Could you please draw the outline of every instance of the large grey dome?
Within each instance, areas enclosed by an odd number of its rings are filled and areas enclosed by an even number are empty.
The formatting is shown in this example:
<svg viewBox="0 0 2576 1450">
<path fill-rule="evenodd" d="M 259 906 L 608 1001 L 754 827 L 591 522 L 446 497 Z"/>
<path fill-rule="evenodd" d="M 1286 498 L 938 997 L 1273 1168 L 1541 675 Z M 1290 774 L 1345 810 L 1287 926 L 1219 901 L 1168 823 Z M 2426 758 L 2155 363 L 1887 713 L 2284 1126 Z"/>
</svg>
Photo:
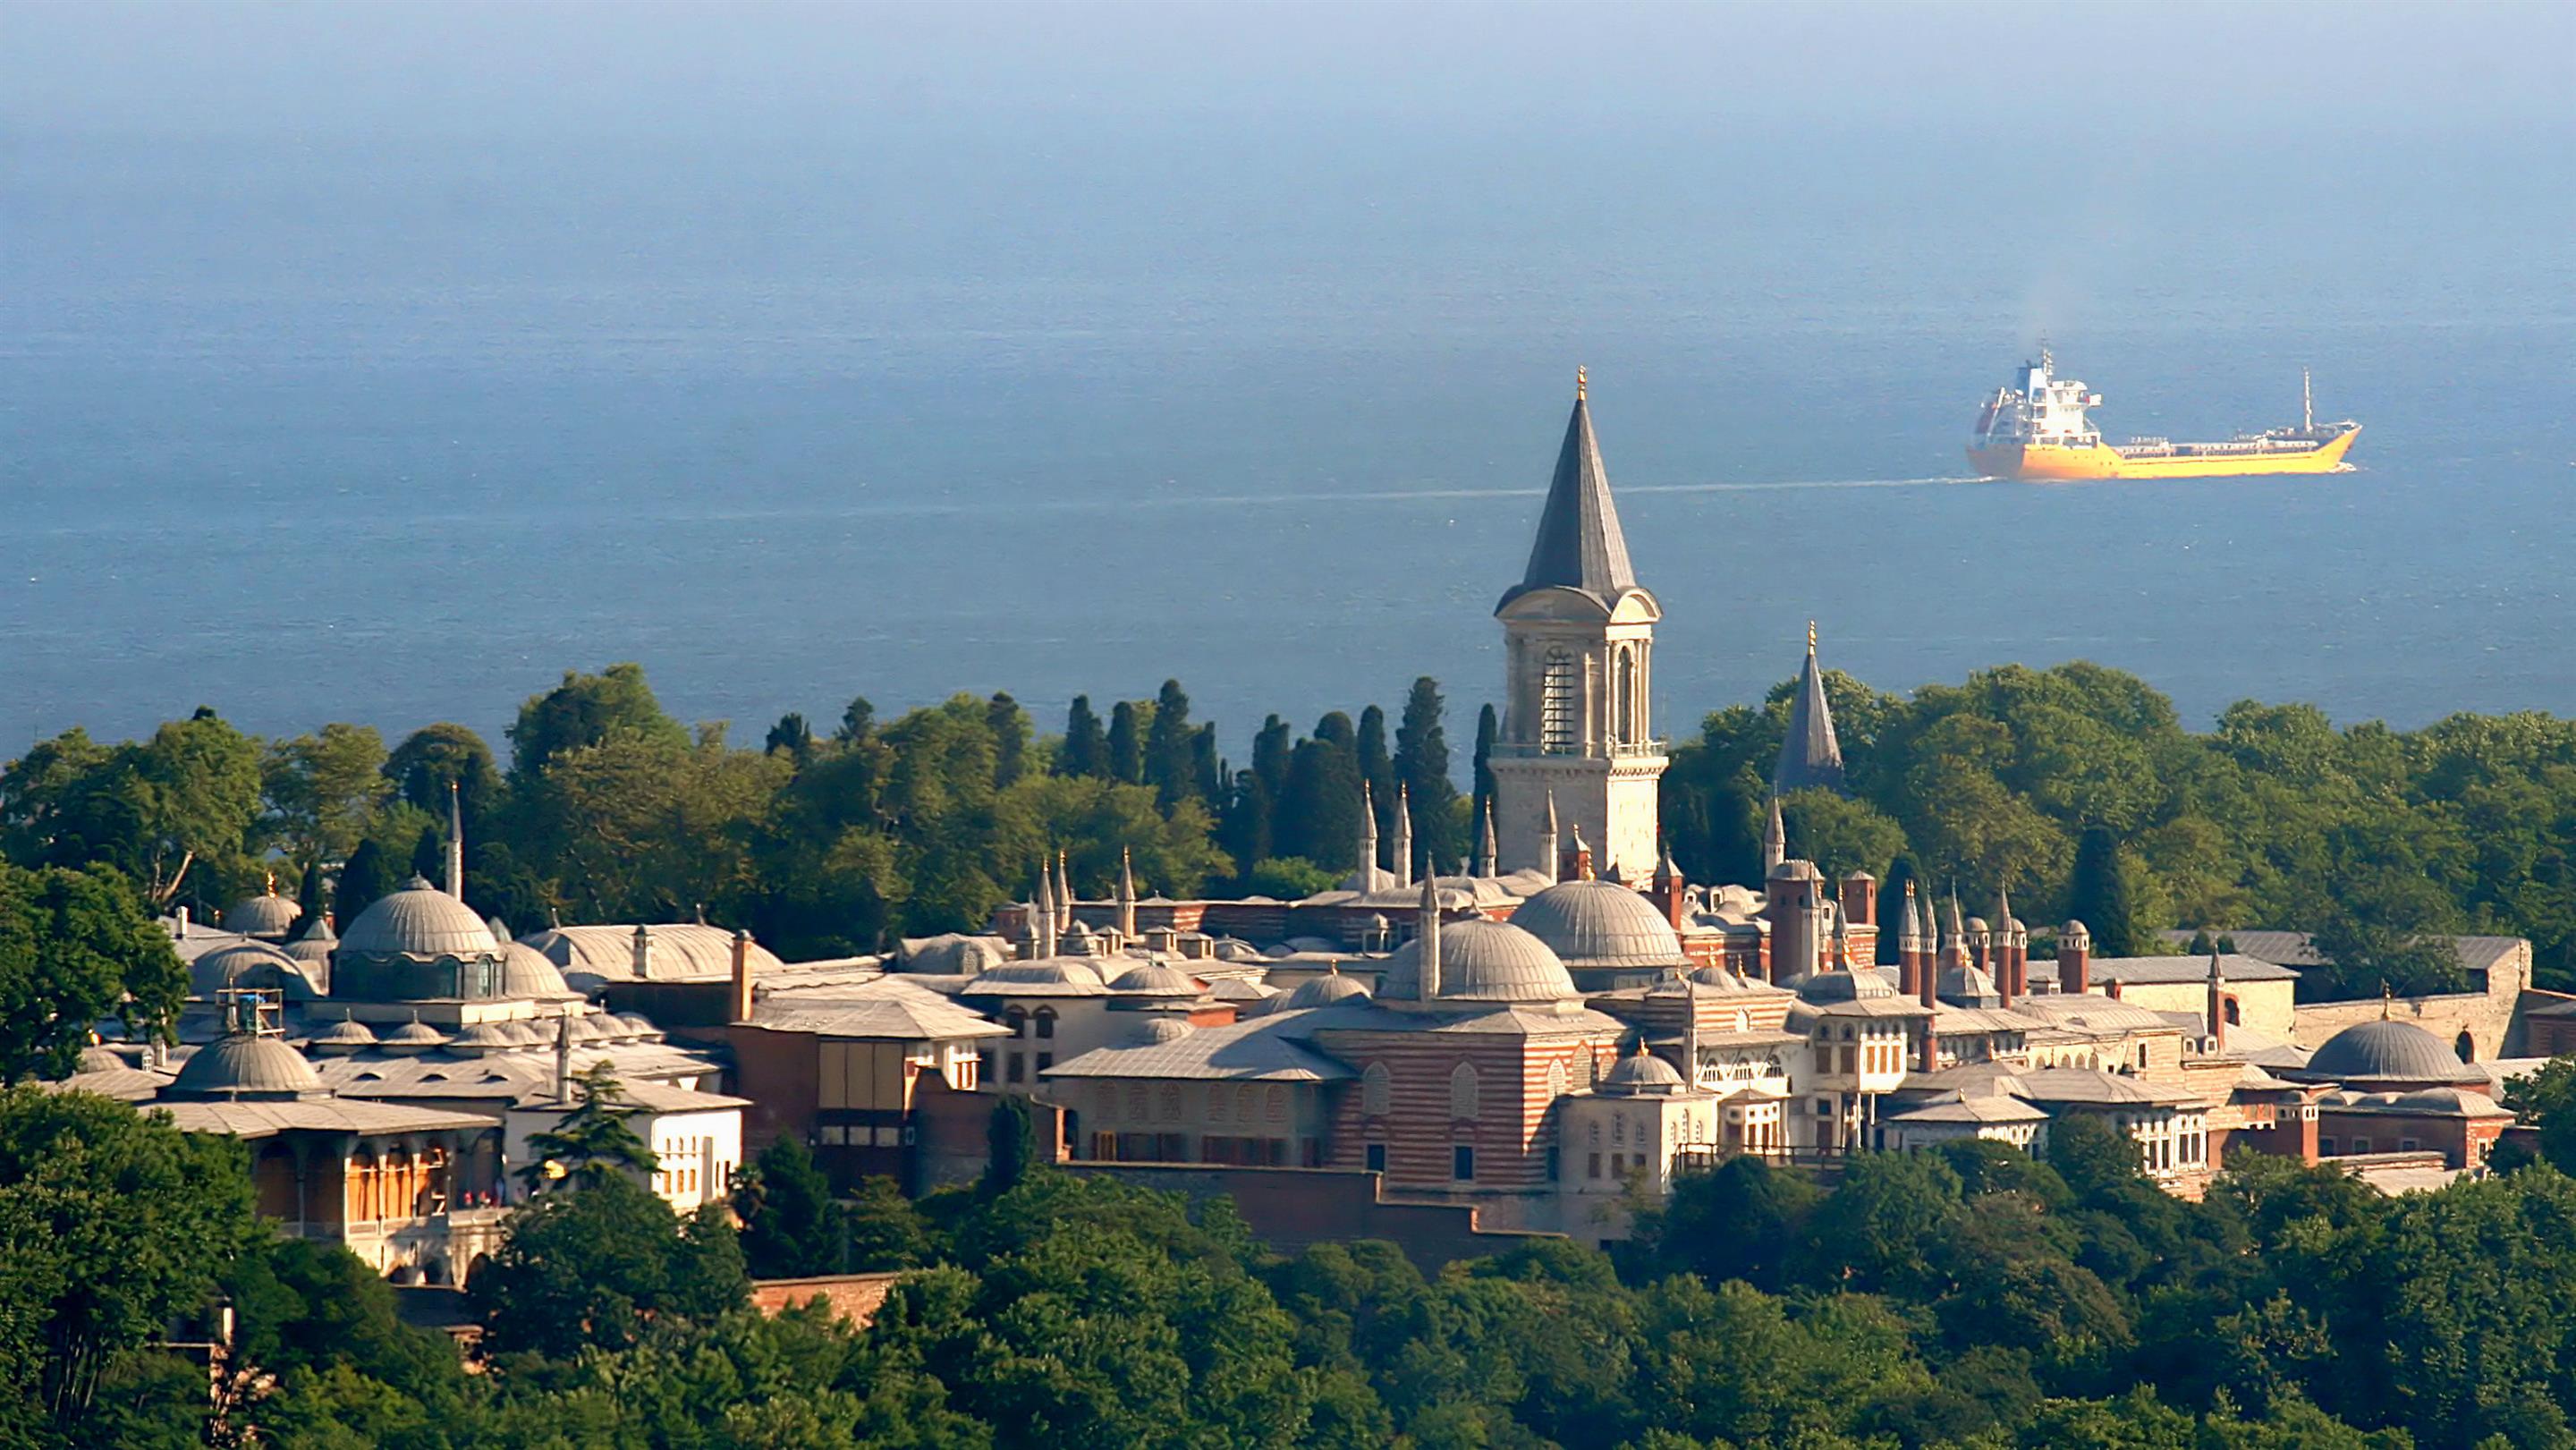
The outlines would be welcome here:
<svg viewBox="0 0 2576 1450">
<path fill-rule="evenodd" d="M 498 955 L 500 949 L 486 922 L 459 899 L 433 887 L 424 878 L 413 877 L 405 887 L 370 904 L 357 916 L 339 942 L 343 955 L 406 956 L 425 958 Z"/>
<path fill-rule="evenodd" d="M 303 1055 L 276 1036 L 230 1034 L 200 1049 L 185 1062 L 163 1095 L 184 1098 L 290 1098 L 321 1092 L 324 1088 L 314 1068 Z"/>
<path fill-rule="evenodd" d="M 246 898 L 227 908 L 220 921 L 225 929 L 245 935 L 274 940 L 284 938 L 302 914 L 302 906 L 292 899 L 278 895 L 273 887 L 261 895 Z"/>
<path fill-rule="evenodd" d="M 1439 1000 L 1466 1002 L 1550 1002 L 1574 999 L 1578 994 L 1562 960 L 1538 937 L 1516 925 L 1474 919 L 1442 923 Z M 1406 943 L 1387 958 L 1378 996 L 1379 1001 L 1405 1001 L 1419 998 L 1421 945 L 1417 939 Z"/>
<path fill-rule="evenodd" d="M 1124 995 L 1163 997 L 1198 997 L 1202 990 L 1199 983 L 1189 975 L 1162 963 L 1149 961 L 1124 971 L 1108 984 L 1110 991 Z"/>
<path fill-rule="evenodd" d="M 1509 921 L 1543 940 L 1569 969 L 1673 967 L 1684 959 L 1680 940 L 1660 909 L 1636 890 L 1598 879 L 1567 881 L 1538 892 L 1516 908 Z"/>
<path fill-rule="evenodd" d="M 502 943 L 503 970 L 501 995 L 507 997 L 568 998 L 580 995 L 571 990 L 557 965 L 541 952 L 523 942 L 513 940 Z"/>
<path fill-rule="evenodd" d="M 2370 1087 L 2386 1087 L 2404 1084 L 2426 1086 L 2461 1084 L 2484 1086 L 2489 1080 L 2485 1072 L 2463 1062 L 2433 1034 L 2411 1023 L 2385 1019 L 2361 1023 L 2336 1033 L 2316 1050 L 2304 1067 L 2291 1074 L 2306 1079 L 2327 1080 Z"/>
</svg>

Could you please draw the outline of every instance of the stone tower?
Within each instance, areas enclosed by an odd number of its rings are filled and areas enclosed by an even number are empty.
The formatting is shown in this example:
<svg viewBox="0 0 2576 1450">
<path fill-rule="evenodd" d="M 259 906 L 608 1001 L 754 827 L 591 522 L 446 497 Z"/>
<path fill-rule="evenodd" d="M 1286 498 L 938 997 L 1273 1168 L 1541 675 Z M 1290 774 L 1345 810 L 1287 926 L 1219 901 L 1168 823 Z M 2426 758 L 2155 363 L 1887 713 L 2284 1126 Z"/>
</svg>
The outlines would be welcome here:
<svg viewBox="0 0 2576 1450">
<path fill-rule="evenodd" d="M 1604 860 L 1643 864 L 1659 857 L 1658 782 L 1667 764 L 1664 742 L 1653 734 L 1650 709 L 1653 625 L 1661 618 L 1658 602 L 1634 577 L 1591 421 L 1583 376 L 1578 370 L 1577 394 L 1523 579 L 1503 595 L 1495 611 L 1505 634 L 1506 693 L 1500 734 L 1490 758 L 1504 871 L 1546 867 L 1536 844 L 1547 839 L 1545 817 L 1551 795 L 1564 828 L 1595 844 Z"/>
</svg>

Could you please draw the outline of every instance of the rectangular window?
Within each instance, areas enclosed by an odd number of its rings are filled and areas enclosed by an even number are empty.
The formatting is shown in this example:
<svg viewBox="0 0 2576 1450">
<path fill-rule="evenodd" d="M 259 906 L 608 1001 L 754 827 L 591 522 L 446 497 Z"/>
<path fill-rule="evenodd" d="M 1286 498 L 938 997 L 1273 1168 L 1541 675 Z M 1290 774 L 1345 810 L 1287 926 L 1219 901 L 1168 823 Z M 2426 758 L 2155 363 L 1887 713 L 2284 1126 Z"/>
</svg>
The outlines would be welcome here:
<svg viewBox="0 0 2576 1450">
<path fill-rule="evenodd" d="M 2399 1142 L 2399 1150 L 2404 1151 L 2417 1151 L 2419 1147 L 2419 1140 L 2412 1138 L 2402 1138 Z"/>
<path fill-rule="evenodd" d="M 1613 1178 L 1624 1178 L 1626 1169 L 1626 1159 L 1624 1154 L 1613 1153 L 1610 1159 L 1610 1173 Z"/>
<path fill-rule="evenodd" d="M 1588 1155 L 1587 1177 L 1596 1181 L 1602 1177 L 1602 1155 L 1598 1152 L 1593 1152 Z"/>
<path fill-rule="evenodd" d="M 1545 1170 L 1548 1181 L 1557 1181 L 1559 1177 L 1559 1149 L 1551 1145 L 1546 1151 L 1545 1160 Z"/>
<path fill-rule="evenodd" d="M 1475 1151 L 1472 1146 L 1464 1145 L 1453 1146 L 1453 1179 L 1460 1182 L 1473 1181 L 1475 1166 Z"/>
<path fill-rule="evenodd" d="M 1041 1073 L 1051 1068 L 1054 1063 L 1054 1055 L 1050 1052 L 1036 1054 L 1036 1069 Z"/>
<path fill-rule="evenodd" d="M 995 1056 L 990 1050 L 978 1051 L 976 1056 L 978 1080 L 990 1080 L 995 1074 Z"/>
<path fill-rule="evenodd" d="M 1006 1062 L 1006 1082 L 1013 1084 L 1024 1082 L 1025 1061 L 1022 1054 L 1014 1052 L 1007 1055 Z"/>
<path fill-rule="evenodd" d="M 1386 1145 L 1382 1143 L 1370 1143 L 1365 1145 L 1364 1156 L 1365 1168 L 1371 1172 L 1384 1173 L 1386 1166 Z"/>
<path fill-rule="evenodd" d="M 2330 1136 L 2325 1136 L 2318 1139 L 2319 1151 L 2321 1155 L 2334 1155 L 2337 1147 L 2337 1140 Z"/>
<path fill-rule="evenodd" d="M 2351 1152 L 2356 1155 L 2370 1153 L 2372 1149 L 2372 1143 L 2370 1139 L 2365 1137 L 2355 1137 L 2352 1141 Z"/>
</svg>

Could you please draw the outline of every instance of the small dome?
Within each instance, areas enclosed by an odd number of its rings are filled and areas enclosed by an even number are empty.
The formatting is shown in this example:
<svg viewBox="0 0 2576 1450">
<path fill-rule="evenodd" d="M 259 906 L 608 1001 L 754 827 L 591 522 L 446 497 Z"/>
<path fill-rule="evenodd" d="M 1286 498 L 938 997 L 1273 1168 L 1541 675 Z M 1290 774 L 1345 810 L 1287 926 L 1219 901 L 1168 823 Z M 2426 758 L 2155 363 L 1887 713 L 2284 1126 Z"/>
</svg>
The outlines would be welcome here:
<svg viewBox="0 0 2576 1450">
<path fill-rule="evenodd" d="M 1675 1068 L 1640 1048 L 1640 1052 L 1621 1058 L 1601 1079 L 1597 1090 L 1610 1095 L 1671 1095 L 1681 1092 L 1685 1086 L 1682 1076 Z"/>
<path fill-rule="evenodd" d="M 1940 971 L 1936 984 L 1936 996 L 1952 1005 L 1971 1006 L 1996 1006 L 2001 1004 L 2000 988 L 1990 972 L 1970 964 L 1965 966 L 1956 966 Z"/>
<path fill-rule="evenodd" d="M 1821 970 L 1803 975 L 1791 984 L 1801 1001 L 1812 1004 L 1824 1004 L 1858 1000 L 1895 998 L 1900 994 L 1875 968 L 1855 971 Z"/>
<path fill-rule="evenodd" d="M 1768 872 L 1768 880 L 1821 880 L 1820 873 L 1812 862 L 1799 859 L 1785 859 Z"/>
<path fill-rule="evenodd" d="M 1139 1046 L 1157 1045 L 1174 1041 L 1189 1035 L 1193 1028 L 1186 1019 L 1173 1014 L 1157 1013 L 1148 1016 L 1135 1028 L 1131 1036 L 1131 1044 Z"/>
<path fill-rule="evenodd" d="M 1688 980 L 1699 985 L 1734 991 L 1751 991 L 1756 986 L 1751 979 L 1724 966 L 1712 965 L 1700 968 L 1688 974 Z"/>
<path fill-rule="evenodd" d="M 1128 995 L 1167 997 L 1197 997 L 1202 990 L 1198 982 L 1187 974 L 1164 964 L 1149 962 L 1127 969 L 1108 984 L 1111 992 Z"/>
<path fill-rule="evenodd" d="M 1309 1010 L 1352 999 L 1366 1000 L 1371 995 L 1358 980 L 1335 971 L 1309 979 L 1275 1000 L 1275 1011 Z"/>
<path fill-rule="evenodd" d="M 566 998 L 578 995 L 570 989 L 557 965 L 537 949 L 515 940 L 505 940 L 501 947 L 503 966 L 501 995 L 507 997 L 548 998 Z"/>
<path fill-rule="evenodd" d="M 615 1019 L 627 1036 L 637 1040 L 659 1040 L 664 1034 L 648 1017 L 636 1012 L 615 1013 Z"/>
<path fill-rule="evenodd" d="M 627 1034 L 623 1026 L 611 1015 L 603 1011 L 574 1016 L 571 1022 L 571 1039 L 576 1044 L 591 1044 L 612 1042 L 623 1039 Z"/>
<path fill-rule="evenodd" d="M 1466 1002 L 1544 1002 L 1568 1000 L 1579 995 L 1562 961 L 1540 938 L 1513 924 L 1471 919 L 1442 923 L 1440 1000 Z M 1405 943 L 1387 958 L 1377 998 L 1382 1001 L 1412 1000 L 1419 996 L 1421 945 L 1419 939 Z"/>
<path fill-rule="evenodd" d="M 962 990 L 963 994 L 1011 995 L 1019 989 L 1036 988 L 1049 995 L 1098 995 L 1108 990 L 1096 971 L 1084 962 L 1058 958 L 1006 963 L 976 975 Z"/>
<path fill-rule="evenodd" d="M 500 948 L 487 924 L 462 901 L 431 886 L 424 878 L 415 876 L 401 889 L 370 904 L 355 919 L 339 944 L 342 952 L 355 955 L 423 957 L 494 955 Z"/>
<path fill-rule="evenodd" d="M 2494 1116 L 2505 1111 L 2489 1096 L 2477 1090 L 2457 1087 L 2416 1089 L 2398 1096 L 2390 1106 L 2400 1109 L 2449 1115 Z"/>
<path fill-rule="evenodd" d="M 2490 1081 L 2484 1071 L 2462 1062 L 2456 1054 L 2431 1033 L 2413 1023 L 2384 1019 L 2360 1023 L 2336 1033 L 2317 1049 L 2296 1076 L 2371 1086 L 2412 1085 L 2482 1085 Z"/>
<path fill-rule="evenodd" d="M 449 1052 L 467 1055 L 481 1055 L 485 1053 L 514 1050 L 520 1045 L 502 1023 L 486 1021 L 467 1025 L 444 1045 Z"/>
<path fill-rule="evenodd" d="M 2060 926 L 2058 935 L 2061 942 L 2089 942 L 2090 934 L 2086 924 L 2079 919 L 2070 919 Z"/>
<path fill-rule="evenodd" d="M 377 1045 L 379 1040 L 375 1032 L 367 1025 L 347 1016 L 308 1038 L 308 1046 L 328 1050 L 350 1052 Z"/>
<path fill-rule="evenodd" d="M 163 1095 L 178 1098 L 289 1098 L 322 1092 L 323 1086 L 314 1068 L 303 1055 L 276 1036 L 233 1033 L 221 1038 L 191 1054 Z"/>
<path fill-rule="evenodd" d="M 508 1035 L 516 1046 L 524 1047 L 550 1044 L 553 1036 L 536 1023 L 524 1020 L 513 1020 L 496 1025 Z"/>
<path fill-rule="evenodd" d="M 1511 915 L 1511 924 L 1529 932 L 1547 944 L 1567 967 L 1575 969 L 1670 967 L 1684 959 L 1680 939 L 1659 908 L 1636 890 L 1603 880 L 1575 880 L 1548 887 L 1523 902 Z"/>
<path fill-rule="evenodd" d="M 224 911 L 221 922 L 225 929 L 244 935 L 282 941 L 302 914 L 302 906 L 292 899 L 278 895 L 272 888 L 265 893 L 238 901 Z"/>
<path fill-rule="evenodd" d="M 124 1070 L 129 1066 L 123 1057 L 102 1045 L 93 1045 L 82 1050 L 78 1056 L 76 1072 L 84 1074 L 106 1071 Z"/>
</svg>

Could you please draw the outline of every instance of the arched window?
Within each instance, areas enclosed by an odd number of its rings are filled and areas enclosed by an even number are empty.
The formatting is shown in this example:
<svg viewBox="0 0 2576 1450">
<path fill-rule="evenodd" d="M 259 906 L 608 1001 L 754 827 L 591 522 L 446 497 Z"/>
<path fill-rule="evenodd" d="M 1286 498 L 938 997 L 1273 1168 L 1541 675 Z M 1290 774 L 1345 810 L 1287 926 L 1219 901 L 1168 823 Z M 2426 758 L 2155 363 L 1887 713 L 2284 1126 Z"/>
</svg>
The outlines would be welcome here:
<svg viewBox="0 0 2576 1450">
<path fill-rule="evenodd" d="M 1027 1013 L 1022 1009 L 1016 1006 L 1006 1009 L 1003 1015 L 1003 1023 L 1015 1039 L 1027 1036 Z"/>
<path fill-rule="evenodd" d="M 2242 1020 L 2239 1000 L 2231 996 L 2223 999 L 2223 1013 L 2225 1021 L 2232 1025 L 2241 1025 Z"/>
<path fill-rule="evenodd" d="M 1472 1065 L 1462 1062 L 1453 1071 L 1450 1082 L 1452 1118 L 1459 1120 L 1473 1120 L 1479 1116 L 1479 1077 Z"/>
<path fill-rule="evenodd" d="M 1563 1062 L 1551 1063 L 1546 1080 L 1546 1089 L 1548 1097 L 1551 1101 L 1566 1094 L 1568 1087 L 1568 1076 Z"/>
<path fill-rule="evenodd" d="M 1382 1117 L 1390 1113 L 1392 1102 L 1392 1079 L 1390 1070 L 1381 1062 L 1371 1062 L 1363 1072 L 1361 1089 L 1362 1111 L 1365 1116 Z"/>
<path fill-rule="evenodd" d="M 1124 1115 L 1128 1121 L 1141 1123 L 1147 1120 L 1148 1109 L 1146 1087 L 1141 1083 L 1129 1083 L 1125 1092 Z"/>
<path fill-rule="evenodd" d="M 1248 1124 L 1254 1121 L 1257 1110 L 1253 1087 L 1247 1084 L 1237 1086 L 1234 1108 L 1235 1121 Z"/>
<path fill-rule="evenodd" d="M 1160 1120 L 1166 1122 L 1177 1122 L 1181 1115 L 1180 1091 L 1177 1085 L 1165 1084 L 1157 1092 L 1157 1113 Z"/>
<path fill-rule="evenodd" d="M 2468 1031 L 2462 1031 L 2455 1043 L 2455 1051 L 2464 1063 L 2474 1063 L 2476 1059 L 2476 1049 L 2473 1037 Z"/>
<path fill-rule="evenodd" d="M 1614 737 L 1618 742 L 1629 743 L 1639 738 L 1636 692 L 1636 663 L 1633 649 L 1622 648 L 1618 654 L 1615 668 L 1614 701 L 1615 718 Z"/>
<path fill-rule="evenodd" d="M 1551 648 L 1545 656 L 1541 684 L 1541 749 L 1548 754 L 1570 754 L 1579 751 L 1582 733 L 1581 709 L 1577 661 L 1569 649 Z"/>
<path fill-rule="evenodd" d="M 1050 1039 L 1054 1037 L 1058 1015 L 1052 1007 L 1041 1007 L 1034 1013 L 1035 1034 L 1038 1039 Z"/>
<path fill-rule="evenodd" d="M 1268 1087 L 1265 1092 L 1264 1112 L 1265 1120 L 1270 1123 L 1284 1123 L 1287 1118 L 1287 1091 L 1285 1087 L 1275 1084 Z"/>
<path fill-rule="evenodd" d="M 1211 1122 L 1218 1123 L 1227 1122 L 1228 1116 L 1229 1088 L 1220 1085 L 1210 1087 L 1207 1091 L 1207 1113 Z"/>
</svg>

